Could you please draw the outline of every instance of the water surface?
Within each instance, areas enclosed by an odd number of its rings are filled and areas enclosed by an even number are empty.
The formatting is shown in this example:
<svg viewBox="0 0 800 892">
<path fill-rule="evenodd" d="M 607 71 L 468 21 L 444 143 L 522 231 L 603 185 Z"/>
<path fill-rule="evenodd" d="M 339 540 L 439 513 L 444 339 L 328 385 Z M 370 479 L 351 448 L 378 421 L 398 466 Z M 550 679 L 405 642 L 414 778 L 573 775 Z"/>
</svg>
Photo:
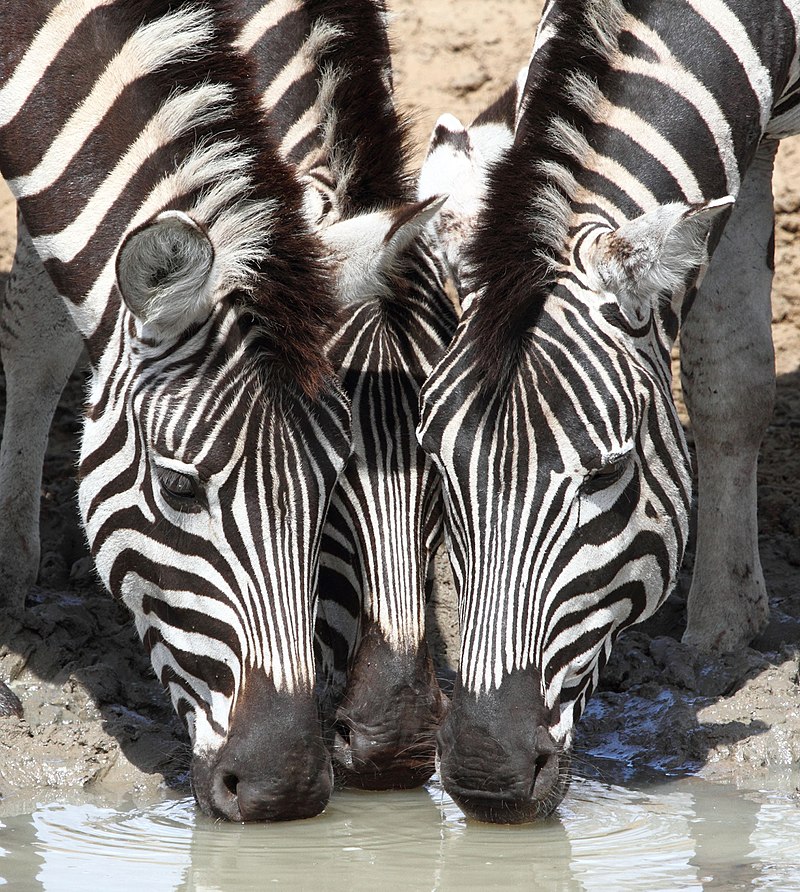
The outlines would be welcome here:
<svg viewBox="0 0 800 892">
<path fill-rule="evenodd" d="M 312 820 L 273 825 L 229 825 L 200 816 L 191 799 L 165 793 L 158 801 L 142 803 L 127 797 L 118 802 L 86 793 L 70 802 L 42 796 L 21 814 L 13 814 L 13 802 L 6 801 L 0 824 L 0 883 L 12 890 L 58 892 L 97 890 L 247 890 L 273 887 L 318 890 L 400 889 L 443 890 L 523 888 L 555 890 L 800 889 L 800 804 L 791 791 L 765 793 L 687 779 L 634 788 L 577 779 L 555 818 L 537 826 L 499 827 L 469 823 L 436 782 L 426 790 L 381 794 L 338 791 L 324 815 Z"/>
</svg>

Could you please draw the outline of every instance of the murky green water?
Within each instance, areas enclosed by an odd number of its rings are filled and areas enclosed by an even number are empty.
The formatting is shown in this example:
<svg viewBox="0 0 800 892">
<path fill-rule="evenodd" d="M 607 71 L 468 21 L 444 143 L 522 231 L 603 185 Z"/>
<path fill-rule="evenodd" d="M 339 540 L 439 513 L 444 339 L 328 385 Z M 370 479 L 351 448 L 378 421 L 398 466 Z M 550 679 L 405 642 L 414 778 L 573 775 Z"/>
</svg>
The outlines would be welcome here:
<svg viewBox="0 0 800 892">
<path fill-rule="evenodd" d="M 338 792 L 324 815 L 309 821 L 267 826 L 245 826 L 216 823 L 198 814 L 191 799 L 167 796 L 155 803 L 113 802 L 85 795 L 71 804 L 43 797 L 25 813 L 0 818 L 0 882 L 12 890 L 136 890 L 235 890 L 282 888 L 321 890 L 401 889 L 440 890 L 518 888 L 556 890 L 800 889 L 800 801 L 791 793 L 760 793 L 686 779 L 637 789 L 578 779 L 555 819 L 536 826 L 500 827 L 469 824 L 437 784 L 420 791 L 382 794 Z M 4 811 L 13 811 L 13 802 L 6 801 Z"/>
</svg>

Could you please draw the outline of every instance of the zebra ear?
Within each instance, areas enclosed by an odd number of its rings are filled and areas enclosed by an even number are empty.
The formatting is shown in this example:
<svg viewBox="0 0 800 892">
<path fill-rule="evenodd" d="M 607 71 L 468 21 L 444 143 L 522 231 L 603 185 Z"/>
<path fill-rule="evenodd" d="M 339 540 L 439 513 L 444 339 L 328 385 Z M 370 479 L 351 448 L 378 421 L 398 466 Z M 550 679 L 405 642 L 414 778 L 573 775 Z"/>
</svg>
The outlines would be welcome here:
<svg viewBox="0 0 800 892">
<path fill-rule="evenodd" d="M 366 213 L 333 224 L 319 232 L 337 262 L 336 275 L 337 292 L 347 301 L 361 300 L 374 296 L 386 288 L 386 278 L 403 252 L 439 211 L 445 198 L 435 196 L 423 201 L 404 204 L 391 210 Z"/>
<path fill-rule="evenodd" d="M 461 279 L 461 258 L 464 243 L 471 235 L 484 202 L 490 166 L 502 157 L 512 143 L 513 133 L 509 126 L 499 122 L 491 121 L 467 128 L 452 114 L 443 114 L 437 121 L 431 136 L 427 155 L 420 172 L 417 191 L 422 200 L 434 194 L 446 194 L 447 199 L 433 225 L 440 245 L 457 281 Z"/>
<path fill-rule="evenodd" d="M 417 187 L 418 199 L 423 200 L 437 194 L 446 196 L 441 213 L 433 224 L 438 243 L 456 280 L 460 280 L 460 262 L 462 245 L 474 228 L 483 195 L 483 190 L 475 163 L 473 148 L 468 131 L 454 115 L 444 114 L 437 121 L 431 136 L 427 155 L 420 171 Z"/>
<path fill-rule="evenodd" d="M 706 240 L 715 218 L 733 204 L 735 198 L 727 196 L 706 203 L 690 205 L 679 203 L 664 205 L 629 222 L 612 232 L 605 233 L 598 238 L 590 252 L 588 267 L 596 276 L 595 288 L 617 294 L 624 310 L 642 320 L 642 309 L 648 309 L 659 295 L 671 294 L 684 285 L 688 277 L 708 261 Z"/>
<path fill-rule="evenodd" d="M 182 211 L 164 211 L 126 236 L 117 255 L 116 270 L 118 287 L 126 304 L 133 314 L 155 334 L 162 337 L 176 336 L 207 317 L 213 306 L 213 289 L 211 285 L 211 272 L 214 260 L 214 249 L 209 237 L 193 219 Z"/>
<path fill-rule="evenodd" d="M 470 184 L 473 177 L 473 149 L 468 130 L 456 117 L 448 113 L 440 116 L 436 122 L 430 138 L 427 154 L 419 175 L 417 189 L 418 197 L 422 200 L 435 194 L 452 194 L 453 201 L 459 197 L 459 190 Z"/>
</svg>

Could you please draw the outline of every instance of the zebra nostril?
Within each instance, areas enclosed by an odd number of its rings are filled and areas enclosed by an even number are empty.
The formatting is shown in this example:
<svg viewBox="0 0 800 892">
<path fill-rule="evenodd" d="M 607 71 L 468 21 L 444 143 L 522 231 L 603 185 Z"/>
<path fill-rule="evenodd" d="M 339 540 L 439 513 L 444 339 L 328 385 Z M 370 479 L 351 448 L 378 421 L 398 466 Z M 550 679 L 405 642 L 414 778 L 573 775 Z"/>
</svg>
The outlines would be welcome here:
<svg viewBox="0 0 800 892">
<path fill-rule="evenodd" d="M 533 777 L 530 789 L 531 799 L 542 800 L 548 797 L 557 786 L 559 775 L 559 757 L 557 753 L 542 753 L 535 760 L 533 770 Z"/>
<path fill-rule="evenodd" d="M 222 778 L 222 782 L 224 787 L 233 797 L 237 797 L 237 791 L 239 782 L 239 778 L 235 775 L 231 773 L 225 773 Z"/>
</svg>

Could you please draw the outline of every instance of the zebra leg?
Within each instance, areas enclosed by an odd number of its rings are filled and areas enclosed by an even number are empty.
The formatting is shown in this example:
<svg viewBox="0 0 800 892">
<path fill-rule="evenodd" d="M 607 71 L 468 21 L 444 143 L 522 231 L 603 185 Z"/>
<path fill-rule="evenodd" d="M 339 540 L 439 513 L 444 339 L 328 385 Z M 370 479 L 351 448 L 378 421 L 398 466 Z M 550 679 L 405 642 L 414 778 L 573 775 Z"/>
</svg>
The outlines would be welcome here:
<svg viewBox="0 0 800 892">
<path fill-rule="evenodd" d="M 0 602 L 8 614 L 21 613 L 26 593 L 37 577 L 40 557 L 39 520 L 42 468 L 51 421 L 61 393 L 80 355 L 82 339 L 40 260 L 20 217 L 18 221 L 18 242 L 14 263 L 3 301 L 0 325 L 0 350 L 6 378 L 6 411 L 0 455 Z"/>
<path fill-rule="evenodd" d="M 775 386 L 774 355 L 771 334 L 770 296 L 772 279 L 774 214 L 771 181 L 777 142 L 762 144 L 744 179 L 740 193 L 699 292 L 685 320 L 681 334 L 682 381 L 697 448 L 699 502 L 695 567 L 688 605 L 688 624 L 683 640 L 706 651 L 726 652 L 749 643 L 766 625 L 770 611 L 758 548 L 756 500 L 756 473 L 759 448 L 772 415 Z"/>
</svg>

